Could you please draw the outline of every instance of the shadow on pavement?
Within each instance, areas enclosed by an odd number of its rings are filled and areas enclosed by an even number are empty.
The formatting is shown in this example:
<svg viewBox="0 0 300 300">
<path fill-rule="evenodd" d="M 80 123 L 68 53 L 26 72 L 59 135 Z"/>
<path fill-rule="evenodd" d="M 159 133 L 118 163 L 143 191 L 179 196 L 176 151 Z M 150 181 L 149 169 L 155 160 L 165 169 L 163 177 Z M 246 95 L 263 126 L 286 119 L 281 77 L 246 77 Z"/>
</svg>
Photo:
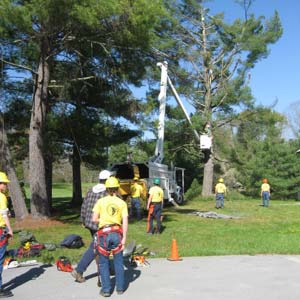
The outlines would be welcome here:
<svg viewBox="0 0 300 300">
<path fill-rule="evenodd" d="M 141 271 L 135 269 L 131 267 L 125 270 L 125 290 L 127 290 L 131 282 L 135 281 L 141 274 Z M 112 285 L 114 288 L 116 283 L 115 281 L 115 277 L 113 277 L 112 280 Z"/>
<path fill-rule="evenodd" d="M 12 290 L 18 287 L 31 280 L 33 280 L 37 278 L 42 275 L 45 271 L 45 269 L 53 266 L 50 264 L 45 264 L 40 266 L 32 268 L 26 272 L 16 277 L 8 282 L 4 283 L 2 287 L 5 288 L 9 288 L 7 289 Z"/>
</svg>

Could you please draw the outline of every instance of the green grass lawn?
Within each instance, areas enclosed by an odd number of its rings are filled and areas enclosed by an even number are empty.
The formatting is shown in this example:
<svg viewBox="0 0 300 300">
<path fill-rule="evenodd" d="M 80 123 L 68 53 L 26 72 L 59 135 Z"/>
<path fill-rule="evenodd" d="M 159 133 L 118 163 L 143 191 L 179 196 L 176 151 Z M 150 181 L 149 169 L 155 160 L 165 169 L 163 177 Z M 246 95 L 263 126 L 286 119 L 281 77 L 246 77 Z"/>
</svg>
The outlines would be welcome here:
<svg viewBox="0 0 300 300">
<path fill-rule="evenodd" d="M 216 210 L 214 200 L 208 201 L 194 200 L 186 203 L 178 209 L 170 205 L 163 210 L 164 220 L 164 230 L 162 234 L 150 236 L 146 234 L 146 216 L 142 221 L 129 223 L 129 228 L 127 242 L 132 240 L 155 253 L 155 257 L 170 257 L 172 238 L 176 239 L 180 256 L 194 256 L 256 254 L 300 254 L 300 202 L 292 201 L 271 201 L 269 208 L 261 207 L 261 199 L 225 201 L 225 209 Z M 50 242 L 58 244 L 67 234 L 74 233 L 81 235 L 88 246 L 90 239 L 89 231 L 81 227 L 79 218 L 80 208 L 73 209 L 69 206 L 70 198 L 70 187 L 65 184 L 54 185 L 53 193 L 54 197 L 53 203 L 58 212 L 56 216 L 58 220 L 63 221 L 63 225 L 56 225 L 50 228 L 30 229 L 35 235 L 38 241 L 42 243 Z M 68 257 L 75 263 L 84 251 L 85 247 L 77 250 L 59 249 L 52 252 L 44 251 L 40 260 L 52 262 L 62 254 Z M 239 219 L 212 219 L 202 218 L 193 214 L 196 211 L 213 211 L 224 214 L 239 217 Z M 9 247 L 14 248 L 19 246 L 17 234 Z"/>
</svg>

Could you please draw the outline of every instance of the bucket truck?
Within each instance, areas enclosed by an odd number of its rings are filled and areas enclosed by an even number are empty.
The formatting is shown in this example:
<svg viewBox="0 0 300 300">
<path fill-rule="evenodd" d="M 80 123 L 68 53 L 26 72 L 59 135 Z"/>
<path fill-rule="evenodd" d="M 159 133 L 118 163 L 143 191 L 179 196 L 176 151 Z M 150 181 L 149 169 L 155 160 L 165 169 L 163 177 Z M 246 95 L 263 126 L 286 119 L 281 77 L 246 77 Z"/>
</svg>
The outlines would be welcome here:
<svg viewBox="0 0 300 300">
<path fill-rule="evenodd" d="M 157 64 L 161 69 L 161 73 L 160 92 L 158 98 L 160 104 L 159 111 L 159 116 L 158 133 L 154 157 L 149 158 L 147 162 L 137 163 L 133 162 L 129 159 L 127 163 L 118 163 L 113 165 L 111 169 L 120 180 L 120 192 L 124 200 L 129 200 L 130 194 L 130 186 L 133 182 L 134 177 L 139 177 L 139 184 L 143 186 L 144 191 L 144 195 L 141 196 L 146 203 L 147 193 L 148 189 L 153 185 L 153 178 L 160 178 L 161 186 L 164 191 L 164 201 L 169 202 L 175 205 L 178 204 L 182 204 L 184 200 L 184 168 L 175 167 L 173 166 L 169 167 L 168 165 L 162 163 L 164 158 L 164 131 L 165 119 L 166 101 L 167 83 L 171 86 L 173 92 L 177 93 L 170 80 L 167 73 L 167 62 Z M 182 106 L 189 120 L 189 118 L 182 104 Z"/>
</svg>

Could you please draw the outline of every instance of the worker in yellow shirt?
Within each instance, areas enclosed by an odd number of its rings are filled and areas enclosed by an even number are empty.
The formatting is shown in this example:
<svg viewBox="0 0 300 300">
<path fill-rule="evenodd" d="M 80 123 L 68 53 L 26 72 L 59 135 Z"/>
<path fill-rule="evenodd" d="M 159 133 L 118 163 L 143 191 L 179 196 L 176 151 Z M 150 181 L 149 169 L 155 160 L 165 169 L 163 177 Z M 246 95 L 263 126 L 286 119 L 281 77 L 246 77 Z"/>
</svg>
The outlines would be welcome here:
<svg viewBox="0 0 300 300">
<path fill-rule="evenodd" d="M 8 180 L 7 176 L 4 172 L 0 172 L 0 298 L 5 298 L 13 296 L 12 292 L 8 290 L 4 290 L 2 287 L 2 276 L 3 266 L 5 255 L 6 250 L 8 243 L 8 238 L 13 237 L 13 233 L 9 218 L 9 213 L 7 199 L 5 193 L 7 190 L 7 185 L 10 181 Z"/>
<path fill-rule="evenodd" d="M 102 287 L 100 294 L 105 297 L 110 297 L 112 286 L 110 278 L 109 263 L 109 257 L 112 252 L 113 256 L 113 260 L 115 272 L 115 283 L 117 294 L 123 294 L 125 287 L 125 276 L 123 262 L 123 251 L 126 240 L 128 225 L 128 211 L 126 202 L 116 196 L 120 185 L 116 177 L 110 177 L 106 180 L 105 185 L 108 195 L 98 200 L 93 209 L 92 221 L 97 224 L 99 229 L 96 234 L 96 249 L 100 256 L 99 265 Z"/>
<path fill-rule="evenodd" d="M 224 179 L 222 178 L 221 177 L 218 181 L 218 182 L 215 187 L 216 206 L 217 209 L 222 208 L 224 208 L 224 200 L 227 190 L 227 189 L 224 183 Z"/>
<path fill-rule="evenodd" d="M 147 204 L 148 216 L 147 228 L 147 232 L 148 234 L 152 234 L 154 233 L 153 228 L 153 220 L 155 217 L 156 221 L 157 227 L 157 231 L 156 233 L 160 234 L 161 232 L 161 216 L 163 204 L 164 194 L 163 190 L 160 186 L 160 178 L 155 178 L 153 181 L 154 185 L 150 188 L 149 192 L 149 196 Z"/>
<path fill-rule="evenodd" d="M 263 182 L 261 186 L 261 195 L 263 203 L 264 208 L 269 206 L 270 194 L 270 184 L 269 186 L 268 181 L 265 177 L 263 180 Z"/>
<path fill-rule="evenodd" d="M 138 182 L 138 177 L 134 177 L 134 182 L 131 186 L 130 188 L 131 196 L 131 203 L 129 216 L 132 218 L 134 214 L 134 210 L 136 210 L 136 216 L 137 220 L 141 220 L 142 215 L 141 214 L 141 196 L 143 192 L 143 188 Z"/>
</svg>

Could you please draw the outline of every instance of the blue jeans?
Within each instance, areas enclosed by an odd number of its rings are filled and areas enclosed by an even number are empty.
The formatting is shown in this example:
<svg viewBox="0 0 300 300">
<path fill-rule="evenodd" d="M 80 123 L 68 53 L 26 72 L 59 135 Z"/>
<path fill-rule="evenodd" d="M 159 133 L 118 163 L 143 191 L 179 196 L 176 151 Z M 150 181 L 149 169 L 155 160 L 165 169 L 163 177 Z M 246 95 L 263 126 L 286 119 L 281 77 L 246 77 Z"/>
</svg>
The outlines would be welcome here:
<svg viewBox="0 0 300 300">
<path fill-rule="evenodd" d="M 6 250 L 7 246 L 7 241 L 1 248 L 0 246 L 0 288 L 2 288 L 2 278 L 3 266 L 5 255 Z M 2 234 L 0 237 L 0 241 L 2 241 L 5 237 L 6 239 L 6 234 Z"/>
<path fill-rule="evenodd" d="M 157 229 L 157 233 L 160 233 L 161 231 L 161 220 L 162 204 L 160 203 L 161 204 L 156 204 L 155 203 L 153 212 L 150 216 L 150 220 L 149 225 L 150 225 L 149 230 L 150 233 L 153 233 L 153 221 L 154 217 L 156 219 Z"/>
<path fill-rule="evenodd" d="M 101 290 L 105 293 L 111 293 L 111 288 L 112 290 L 110 278 L 109 261 L 109 257 L 99 253 L 100 256 L 99 265 L 100 274 L 102 286 Z M 115 272 L 116 284 L 116 291 L 124 291 L 125 287 L 125 278 L 123 262 L 123 250 L 118 253 L 113 255 L 113 260 Z M 121 242 L 119 233 L 113 232 L 105 236 L 105 235 L 100 236 L 100 246 L 106 250 L 110 251 L 118 246 Z"/>
<path fill-rule="evenodd" d="M 88 248 L 84 253 L 76 268 L 76 271 L 79 273 L 83 274 L 91 263 L 95 258 L 94 244 L 94 240 L 93 239 Z M 97 232 L 95 231 L 90 229 L 90 232 L 92 236 Z"/>
<path fill-rule="evenodd" d="M 224 194 L 222 193 L 217 193 L 216 196 L 216 208 L 224 208 Z"/>
<path fill-rule="evenodd" d="M 134 208 L 136 211 L 136 216 L 137 220 L 140 220 L 141 218 L 141 209 L 140 198 L 138 197 L 136 198 L 132 198 L 131 201 L 130 213 L 130 217 L 133 217 L 134 213 Z"/>
<path fill-rule="evenodd" d="M 269 205 L 269 203 L 270 193 L 266 191 L 264 191 L 263 193 L 262 191 L 263 206 L 268 207 Z"/>
</svg>

